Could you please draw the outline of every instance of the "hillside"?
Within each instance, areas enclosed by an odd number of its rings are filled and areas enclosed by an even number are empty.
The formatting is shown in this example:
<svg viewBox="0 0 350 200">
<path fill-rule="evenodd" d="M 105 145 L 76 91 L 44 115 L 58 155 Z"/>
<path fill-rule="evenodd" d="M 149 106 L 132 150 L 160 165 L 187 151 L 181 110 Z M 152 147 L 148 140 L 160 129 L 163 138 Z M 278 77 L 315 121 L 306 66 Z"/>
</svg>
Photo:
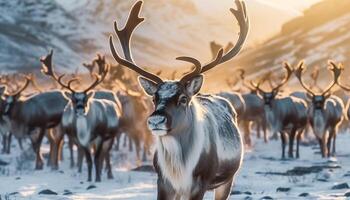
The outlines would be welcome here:
<svg viewBox="0 0 350 200">
<path fill-rule="evenodd" d="M 51 48 L 55 50 L 54 61 L 60 68 L 72 71 L 81 66 L 81 63 L 90 60 L 97 51 L 103 53 L 110 54 L 107 39 L 113 29 L 113 21 L 120 18 L 120 24 L 124 22 L 128 12 L 135 0 L 103 0 L 99 1 L 89 0 L 30 0 L 24 1 L 18 0 L 0 1 L 0 39 L 1 43 L 0 56 L 0 72 L 29 71 L 37 71 L 39 63 L 38 57 L 48 52 Z M 181 66 L 183 62 L 176 62 L 174 58 L 183 55 L 190 55 L 204 60 L 210 56 L 209 42 L 214 39 L 222 43 L 234 40 L 236 27 L 234 19 L 228 10 L 227 6 L 218 4 L 218 10 L 206 13 L 198 8 L 200 4 L 185 0 L 146 0 L 142 14 L 148 20 L 136 31 L 133 43 L 135 58 L 142 66 L 154 66 L 159 68 Z M 282 23 L 288 19 L 296 16 L 295 13 L 291 13 L 268 6 L 257 1 L 247 1 L 252 23 L 252 33 L 248 41 L 253 41 L 261 33 L 261 29 L 274 18 L 271 29 L 277 31 Z M 228 6 L 234 6 L 233 0 Z M 281 18 L 276 17 L 284 14 Z"/>
<path fill-rule="evenodd" d="M 350 31 L 350 1 L 346 0 L 326 0 L 313 6 L 304 12 L 304 16 L 291 20 L 284 25 L 280 33 L 263 43 L 242 53 L 237 59 L 230 63 L 225 67 L 221 68 L 213 77 L 218 76 L 234 72 L 234 69 L 241 68 L 245 68 L 252 78 L 260 75 L 268 71 L 273 71 L 278 69 L 282 72 L 281 68 L 283 60 L 295 65 L 301 60 L 304 60 L 309 68 L 308 73 L 311 73 L 313 67 L 318 66 L 322 68 L 327 67 L 327 60 L 331 59 L 339 62 L 343 62 L 346 67 L 350 65 Z M 326 70 L 321 70 L 320 79 L 324 81 L 323 85 L 329 84 L 330 77 Z M 349 75 L 350 70 L 345 70 L 346 76 Z M 290 85 L 296 84 L 293 80 Z"/>
</svg>

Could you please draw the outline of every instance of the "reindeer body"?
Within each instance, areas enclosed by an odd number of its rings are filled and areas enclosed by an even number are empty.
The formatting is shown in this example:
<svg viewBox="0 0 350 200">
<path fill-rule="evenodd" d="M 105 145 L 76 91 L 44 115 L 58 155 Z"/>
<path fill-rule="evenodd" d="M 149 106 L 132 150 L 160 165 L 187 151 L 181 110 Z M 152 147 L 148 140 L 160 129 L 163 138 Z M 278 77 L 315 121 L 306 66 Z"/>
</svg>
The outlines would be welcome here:
<svg viewBox="0 0 350 200">
<path fill-rule="evenodd" d="M 104 154 L 109 153 L 114 137 L 118 131 L 119 119 L 121 115 L 121 110 L 119 106 L 112 101 L 103 99 L 97 99 L 93 98 L 87 102 L 88 112 L 84 115 L 77 115 L 74 107 L 71 101 L 65 107 L 62 118 L 62 126 L 66 133 L 70 135 L 80 147 L 84 149 L 85 154 L 88 166 L 88 180 L 91 181 L 92 162 L 90 150 L 91 146 L 96 144 L 97 150 L 95 153 L 96 181 L 100 181 L 101 167 Z M 102 148 L 106 146 L 107 149 Z"/>
<path fill-rule="evenodd" d="M 5 109 L 9 109 L 8 113 L 3 113 L 2 117 L 6 122 L 11 132 L 17 138 L 23 138 L 29 136 L 32 142 L 33 148 L 36 154 L 36 169 L 42 169 L 43 163 L 40 152 L 40 148 L 43 137 L 47 129 L 50 129 L 55 127 L 61 122 L 62 112 L 67 102 L 60 91 L 51 91 L 34 95 L 27 98 L 20 98 L 16 100 L 14 96 L 8 96 L 5 103 L 12 108 L 6 108 L 5 104 L 1 112 L 5 112 Z M 55 170 L 58 166 L 58 163 L 56 162 L 56 158 L 59 155 L 51 155 L 56 157 L 54 158 L 50 158 L 55 162 L 53 167 Z M 57 134 L 62 134 L 57 137 L 61 137 L 63 136 L 62 132 Z M 35 132 L 39 130 L 38 134 Z"/>
<path fill-rule="evenodd" d="M 245 113 L 246 107 L 244 99 L 240 93 L 236 92 L 222 92 L 217 95 L 226 99 L 231 103 L 237 114 L 237 118 L 239 122 L 243 117 L 241 116 Z"/>
<path fill-rule="evenodd" d="M 256 94 L 254 93 L 249 93 L 247 94 L 243 94 L 242 97 L 246 106 L 245 112 L 244 113 L 242 117 L 243 122 L 243 126 L 245 133 L 245 140 L 247 144 L 251 145 L 251 138 L 250 134 L 251 130 L 250 126 L 251 122 L 255 122 L 257 126 L 257 131 L 258 139 L 260 136 L 261 129 L 264 133 L 264 141 L 268 143 L 268 136 L 266 130 L 266 121 L 264 109 L 264 103 L 263 99 Z"/>
<path fill-rule="evenodd" d="M 322 156 L 331 156 L 330 150 L 330 145 L 333 138 L 333 154 L 335 153 L 335 149 L 336 135 L 338 127 L 341 122 L 343 118 L 343 114 L 344 106 L 342 100 L 338 97 L 331 95 L 324 103 L 324 108 L 317 108 L 315 105 L 311 104 L 308 111 L 308 117 L 314 133 L 319 142 Z M 327 150 L 325 149 L 327 144 Z"/>
<path fill-rule="evenodd" d="M 180 133 L 172 133 L 168 136 L 157 137 L 156 143 L 157 149 L 155 154 L 154 163 L 159 178 L 158 183 L 158 199 L 166 199 L 173 195 L 190 199 L 202 194 L 207 190 L 216 188 L 221 186 L 230 188 L 234 177 L 240 166 L 243 158 L 243 147 L 241 137 L 236 125 L 236 114 L 230 103 L 220 97 L 204 95 L 198 95 L 193 99 L 188 111 L 189 115 L 184 119 L 192 122 Z"/>
<path fill-rule="evenodd" d="M 293 148 L 295 136 L 297 136 L 297 153 L 296 157 L 299 158 L 299 145 L 302 133 L 307 123 L 307 109 L 306 102 L 301 99 L 293 97 L 278 97 L 278 96 L 268 101 L 265 100 L 265 107 L 264 105 L 266 120 L 269 128 L 274 134 L 281 133 L 282 149 L 282 158 L 286 157 L 285 156 L 285 150 L 286 142 L 285 133 L 287 133 L 289 137 L 289 150 L 288 155 L 291 159 L 293 156 Z"/>
</svg>

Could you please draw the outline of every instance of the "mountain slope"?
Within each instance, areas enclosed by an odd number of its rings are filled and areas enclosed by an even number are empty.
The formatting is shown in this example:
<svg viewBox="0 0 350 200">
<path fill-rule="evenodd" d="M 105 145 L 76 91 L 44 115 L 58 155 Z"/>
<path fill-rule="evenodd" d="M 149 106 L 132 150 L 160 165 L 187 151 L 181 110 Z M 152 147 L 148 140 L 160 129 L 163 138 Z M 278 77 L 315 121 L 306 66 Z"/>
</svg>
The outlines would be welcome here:
<svg viewBox="0 0 350 200">
<path fill-rule="evenodd" d="M 103 0 L 99 1 L 91 0 L 30 0 L 24 1 L 18 0 L 0 1 L 0 39 L 1 43 L 0 56 L 0 72 L 19 71 L 37 71 L 39 64 L 38 57 L 47 53 L 49 49 L 55 49 L 54 62 L 60 69 L 73 71 L 84 62 L 90 60 L 94 55 L 98 51 L 109 55 L 108 36 L 112 33 L 114 20 L 118 19 L 122 25 L 130 9 L 135 0 Z M 211 14 L 206 13 L 198 7 L 198 3 L 186 0 L 149 0 L 144 3 L 142 14 L 147 20 L 135 33 L 133 41 L 135 59 L 142 66 L 170 67 L 187 66 L 180 62 L 176 62 L 175 58 L 182 55 L 193 56 L 204 61 L 210 57 L 209 42 L 214 39 L 223 44 L 236 39 L 236 22 L 225 5 L 217 4 L 219 9 Z M 274 19 L 284 11 L 269 7 L 256 1 L 248 1 L 248 8 L 251 14 L 252 28 L 264 27 L 264 23 L 271 23 L 266 19 Z M 282 22 L 279 18 L 273 25 L 273 30 L 277 29 Z M 295 17 L 290 13 L 285 13 L 284 18 Z M 257 34 L 252 34 L 249 41 L 253 41 Z M 226 13 L 227 18 L 221 19 L 221 13 Z M 259 33 L 261 28 L 254 30 Z M 267 11 L 268 15 L 260 11 Z M 234 5 L 233 0 L 230 6 Z"/>
<path fill-rule="evenodd" d="M 248 73 L 252 78 L 257 77 L 268 71 L 275 71 L 277 68 L 282 74 L 282 62 L 287 61 L 295 65 L 301 60 L 305 60 L 306 64 L 309 68 L 318 66 L 325 68 L 327 65 L 327 60 L 331 59 L 338 62 L 342 62 L 346 65 L 350 64 L 350 33 L 348 30 L 350 29 L 350 1 L 346 0 L 325 0 L 305 11 L 304 16 L 293 20 L 285 24 L 282 29 L 281 33 L 275 36 L 263 43 L 242 53 L 239 57 L 227 65 L 236 66 L 229 69 L 228 67 L 224 67 L 216 73 L 216 75 L 229 74 L 228 71 L 232 72 L 239 67 L 246 68 Z M 321 70 L 320 79 L 324 81 L 324 85 L 328 84 L 329 78 L 329 73 L 325 70 Z M 312 71 L 310 68 L 308 73 Z M 291 84 L 296 83 L 292 81 Z"/>
</svg>

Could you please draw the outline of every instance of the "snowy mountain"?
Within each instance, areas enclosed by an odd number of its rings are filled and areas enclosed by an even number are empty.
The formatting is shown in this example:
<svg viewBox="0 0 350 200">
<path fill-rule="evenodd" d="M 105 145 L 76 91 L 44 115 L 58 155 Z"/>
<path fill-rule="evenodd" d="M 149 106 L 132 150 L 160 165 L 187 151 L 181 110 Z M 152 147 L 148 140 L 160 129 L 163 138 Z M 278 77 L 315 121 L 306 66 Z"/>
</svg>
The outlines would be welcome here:
<svg viewBox="0 0 350 200">
<path fill-rule="evenodd" d="M 17 71 L 36 71 L 39 66 L 38 57 L 47 53 L 49 49 L 55 49 L 54 62 L 59 68 L 72 71 L 81 66 L 82 62 L 89 61 L 97 51 L 109 55 L 108 36 L 112 33 L 114 20 L 119 19 L 119 24 L 123 24 L 131 7 L 135 0 L 105 0 L 101 1 L 87 0 L 30 0 L 24 1 L 18 0 L 0 1 L 0 39 L 1 43 L 0 56 L 0 72 Z M 236 34 L 236 23 L 227 8 L 234 5 L 233 0 L 229 6 L 217 4 L 218 9 L 209 15 L 196 1 L 178 0 L 146 0 L 142 14 L 147 20 L 136 32 L 133 43 L 135 58 L 140 65 L 146 66 L 167 67 L 180 66 L 184 63 L 176 62 L 174 58 L 183 55 L 193 56 L 206 61 L 210 56 L 209 43 L 212 39 L 222 43 L 235 40 Z M 297 15 L 291 12 L 282 11 L 255 0 L 247 1 L 253 29 L 249 41 L 259 38 L 259 33 L 267 23 L 274 24 L 272 30 L 277 31 L 285 20 Z M 223 12 L 227 18 L 221 18 Z"/>
<path fill-rule="evenodd" d="M 282 72 L 281 68 L 283 60 L 295 65 L 301 60 L 305 60 L 306 64 L 309 68 L 307 73 L 311 73 L 313 67 L 320 66 L 318 67 L 326 68 L 329 59 L 344 63 L 345 67 L 350 65 L 350 31 L 350 1 L 346 0 L 326 0 L 313 6 L 304 12 L 304 16 L 291 20 L 284 25 L 280 33 L 263 43 L 242 53 L 237 59 L 230 63 L 231 68 L 224 67 L 215 75 L 232 72 L 239 67 L 246 68 L 252 78 L 260 75 L 265 72 L 278 69 Z M 323 85 L 329 84 L 330 76 L 328 70 L 321 70 L 320 79 L 324 81 Z M 348 70 L 345 70 L 346 75 L 349 75 Z M 292 81 L 291 85 L 297 82 Z M 305 75 L 306 79 L 310 76 Z"/>
</svg>

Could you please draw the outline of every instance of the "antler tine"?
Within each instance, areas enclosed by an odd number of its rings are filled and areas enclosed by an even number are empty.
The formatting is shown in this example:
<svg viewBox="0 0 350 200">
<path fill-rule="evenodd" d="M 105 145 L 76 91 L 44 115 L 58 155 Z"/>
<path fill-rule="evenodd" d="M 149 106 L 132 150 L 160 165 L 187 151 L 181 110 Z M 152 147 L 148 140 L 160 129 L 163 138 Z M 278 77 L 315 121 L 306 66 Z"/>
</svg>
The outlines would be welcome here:
<svg viewBox="0 0 350 200">
<path fill-rule="evenodd" d="M 111 67 L 107 64 L 104 64 L 104 65 L 103 69 L 101 66 L 101 70 L 103 70 L 98 74 L 100 75 L 94 74 L 91 75 L 95 78 L 95 80 L 88 88 L 84 90 L 84 92 L 88 92 L 88 91 L 93 89 L 98 85 L 103 82 L 107 75 L 110 68 Z"/>
<path fill-rule="evenodd" d="M 324 94 L 328 93 L 337 83 L 339 86 L 338 81 L 338 80 L 340 76 L 343 69 L 341 65 L 339 66 L 336 65 L 333 61 L 329 61 L 328 65 L 329 64 L 330 65 L 329 70 L 332 71 L 333 78 L 334 78 L 332 82 L 327 88 L 327 89 L 322 92 L 322 95 L 326 95 Z"/>
<path fill-rule="evenodd" d="M 71 84 L 76 81 L 78 81 L 78 79 L 76 78 L 70 80 L 67 84 L 67 85 L 63 83 L 63 82 L 62 80 L 65 75 L 66 74 L 63 74 L 59 76 L 57 80 L 57 81 L 59 84 L 60 85 L 64 88 L 68 89 L 69 90 L 73 93 L 76 92 L 71 88 Z"/>
<path fill-rule="evenodd" d="M 110 47 L 111 51 L 114 58 L 118 63 L 136 72 L 142 76 L 151 80 L 158 84 L 162 83 L 163 82 L 161 78 L 151 73 L 144 70 L 138 66 L 137 66 L 133 60 L 130 48 L 130 42 L 133 32 L 139 24 L 141 24 L 144 20 L 144 18 L 138 16 L 141 10 L 143 2 L 139 1 L 134 4 L 134 5 L 131 10 L 127 21 L 125 27 L 119 31 L 116 20 L 114 23 L 114 28 L 117 35 L 121 44 L 125 58 L 125 59 L 120 56 L 119 55 L 114 46 L 113 42 L 113 38 L 111 35 L 109 39 Z"/>
<path fill-rule="evenodd" d="M 344 71 L 344 67 L 341 63 L 338 65 L 333 62 L 335 61 L 329 61 L 329 63 L 332 67 L 331 70 L 333 73 L 334 74 L 339 74 L 339 77 L 341 72 L 343 69 Z M 337 85 L 341 88 L 346 91 L 350 91 L 350 87 L 346 86 L 339 82 L 341 81 L 338 78 L 337 80 Z"/>
<path fill-rule="evenodd" d="M 253 81 L 251 80 L 250 82 L 251 86 L 262 93 L 265 93 L 265 91 L 260 88 L 260 83 L 261 85 L 262 81 L 261 79 L 257 84 Z"/>
<path fill-rule="evenodd" d="M 193 71 L 192 71 L 181 78 L 180 82 L 184 84 L 185 84 L 193 77 L 200 74 L 201 70 L 202 69 L 201 64 L 197 59 L 189 57 L 179 57 L 175 59 L 179 60 L 192 63 L 195 66 Z"/>
<path fill-rule="evenodd" d="M 237 10 L 236 10 L 232 8 L 230 10 L 237 20 L 240 28 L 240 32 L 239 37 L 234 47 L 229 51 L 222 56 L 219 62 L 215 61 L 215 60 L 209 63 L 202 67 L 202 69 L 201 73 L 203 73 L 213 68 L 218 65 L 223 63 L 231 59 L 237 55 L 240 51 L 241 50 L 246 39 L 249 31 L 249 21 L 246 10 L 246 6 L 244 2 L 239 0 L 235 1 L 237 8 Z"/>
<path fill-rule="evenodd" d="M 305 69 L 304 62 L 305 61 L 300 61 L 300 63 L 298 65 L 297 69 L 294 70 L 294 73 L 296 77 L 299 81 L 302 87 L 309 93 L 313 95 L 315 95 L 315 93 L 310 89 L 306 86 L 302 79 L 302 77 L 301 77 Z M 290 64 L 286 62 L 285 63 L 285 64 L 290 66 Z"/>
<path fill-rule="evenodd" d="M 281 83 L 277 85 L 277 86 L 273 88 L 273 90 L 277 90 L 279 89 L 287 83 L 293 73 L 294 69 L 287 63 L 285 61 L 284 66 L 285 71 L 286 69 L 286 74 L 284 78 Z"/>
<path fill-rule="evenodd" d="M 55 74 L 52 66 L 52 62 L 53 50 L 50 50 L 50 53 L 44 57 L 41 57 L 40 60 L 41 64 L 42 62 L 42 67 L 41 71 L 42 73 L 55 79 L 56 80 L 57 80 L 57 76 Z"/>
<path fill-rule="evenodd" d="M 16 92 L 12 94 L 12 96 L 16 96 L 22 93 L 29 85 L 31 80 L 29 76 L 26 75 L 25 77 L 26 81 L 25 79 L 25 84 L 20 88 L 22 89 L 20 89 Z"/>
</svg>

